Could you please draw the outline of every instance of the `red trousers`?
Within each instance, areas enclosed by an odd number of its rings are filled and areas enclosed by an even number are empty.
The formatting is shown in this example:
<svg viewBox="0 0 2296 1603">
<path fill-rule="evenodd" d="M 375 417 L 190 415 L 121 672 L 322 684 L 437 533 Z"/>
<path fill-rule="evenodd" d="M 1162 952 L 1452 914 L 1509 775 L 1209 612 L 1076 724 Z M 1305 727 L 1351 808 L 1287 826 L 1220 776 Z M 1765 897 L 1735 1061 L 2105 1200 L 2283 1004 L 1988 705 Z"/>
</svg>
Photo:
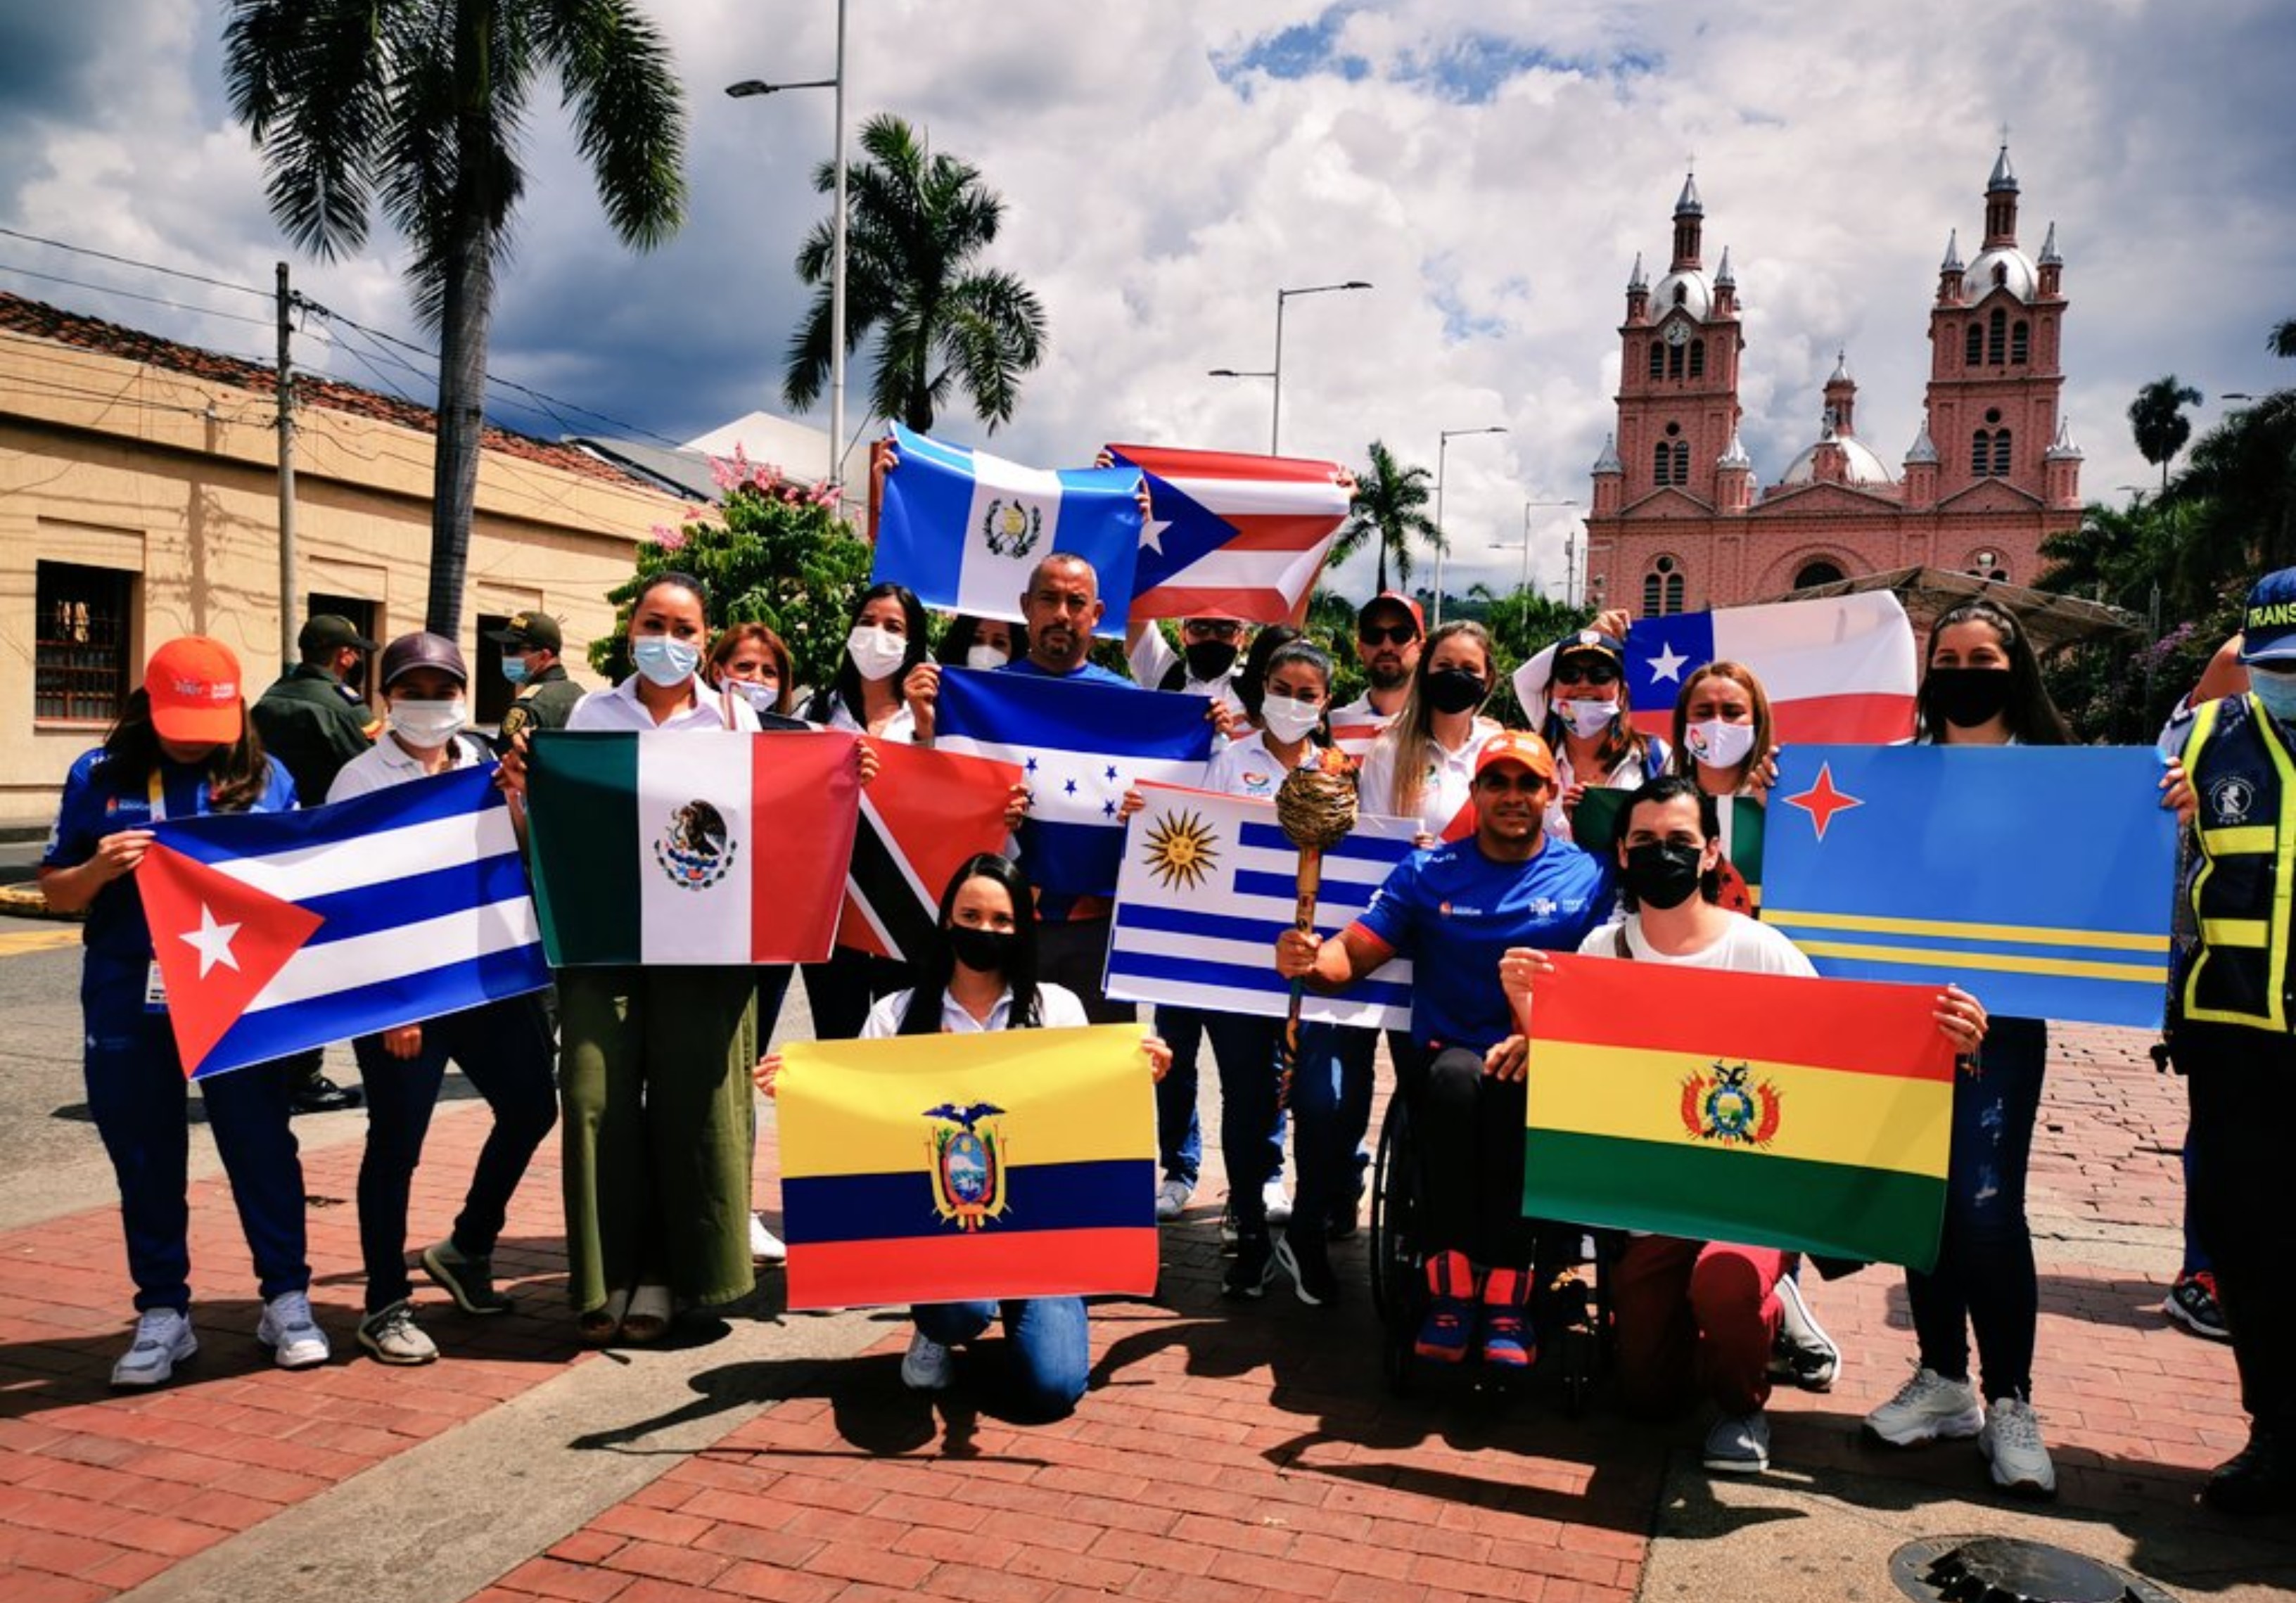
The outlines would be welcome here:
<svg viewBox="0 0 2296 1603">
<path fill-rule="evenodd" d="M 1663 1415 L 1678 1412 L 1702 1396 L 1728 1415 L 1743 1415 L 1763 1408 L 1770 1394 L 1768 1360 L 1782 1313 L 1775 1289 L 1786 1255 L 1778 1249 L 1651 1236 L 1631 1239 L 1611 1273 L 1617 1365 L 1625 1402 L 1636 1412 Z"/>
</svg>

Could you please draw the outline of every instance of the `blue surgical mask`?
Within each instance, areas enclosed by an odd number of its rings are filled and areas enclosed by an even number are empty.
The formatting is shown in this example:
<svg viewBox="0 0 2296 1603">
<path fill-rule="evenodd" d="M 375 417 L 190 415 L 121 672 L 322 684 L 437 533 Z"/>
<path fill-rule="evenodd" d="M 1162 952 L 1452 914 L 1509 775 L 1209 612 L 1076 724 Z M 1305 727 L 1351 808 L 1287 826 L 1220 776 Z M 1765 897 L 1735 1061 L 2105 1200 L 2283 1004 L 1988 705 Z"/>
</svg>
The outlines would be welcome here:
<svg viewBox="0 0 2296 1603">
<path fill-rule="evenodd" d="M 528 665 L 522 656 L 515 654 L 505 654 L 500 658 L 502 673 L 505 680 L 513 685 L 522 684 L 529 677 Z"/>
<path fill-rule="evenodd" d="M 636 669 L 652 683 L 664 688 L 674 688 L 692 679 L 699 665 L 701 653 L 697 646 L 666 635 L 648 635 L 636 638 L 631 642 L 630 654 Z"/>
<path fill-rule="evenodd" d="M 2284 674 L 2264 670 L 2251 664 L 2250 673 L 2251 688 L 2267 713 L 2283 723 L 2296 724 L 2296 674 Z"/>
</svg>

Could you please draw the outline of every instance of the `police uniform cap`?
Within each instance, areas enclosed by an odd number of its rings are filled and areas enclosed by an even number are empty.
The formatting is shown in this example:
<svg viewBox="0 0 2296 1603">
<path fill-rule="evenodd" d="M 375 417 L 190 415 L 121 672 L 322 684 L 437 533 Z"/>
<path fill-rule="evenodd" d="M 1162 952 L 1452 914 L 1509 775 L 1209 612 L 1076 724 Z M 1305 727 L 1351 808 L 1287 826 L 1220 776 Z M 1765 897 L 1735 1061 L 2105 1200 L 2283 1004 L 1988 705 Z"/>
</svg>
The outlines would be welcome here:
<svg viewBox="0 0 2296 1603">
<path fill-rule="evenodd" d="M 525 649 L 562 652 L 564 646 L 560 622 L 544 612 L 533 611 L 512 614 L 504 628 L 487 631 L 485 638 L 497 644 Z"/>
</svg>

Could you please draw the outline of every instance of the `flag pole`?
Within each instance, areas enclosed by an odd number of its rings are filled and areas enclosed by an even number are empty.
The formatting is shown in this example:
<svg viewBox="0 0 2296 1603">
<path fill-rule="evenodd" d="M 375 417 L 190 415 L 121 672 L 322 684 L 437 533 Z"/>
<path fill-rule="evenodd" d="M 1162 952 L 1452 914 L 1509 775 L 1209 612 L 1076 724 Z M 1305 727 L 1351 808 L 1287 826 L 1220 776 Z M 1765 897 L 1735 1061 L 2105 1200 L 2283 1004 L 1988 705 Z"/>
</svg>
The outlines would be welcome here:
<svg viewBox="0 0 2296 1603">
<path fill-rule="evenodd" d="M 1359 806 L 1354 767 L 1343 755 L 1332 748 L 1292 770 L 1278 790 L 1275 802 L 1278 825 L 1300 854 L 1296 875 L 1295 929 L 1312 935 L 1324 852 L 1343 841 L 1354 829 Z M 1279 1108 L 1287 1105 L 1300 1052 L 1300 1017 L 1305 985 L 1304 977 L 1294 977 L 1291 983 L 1286 1019 L 1279 1047 Z"/>
</svg>

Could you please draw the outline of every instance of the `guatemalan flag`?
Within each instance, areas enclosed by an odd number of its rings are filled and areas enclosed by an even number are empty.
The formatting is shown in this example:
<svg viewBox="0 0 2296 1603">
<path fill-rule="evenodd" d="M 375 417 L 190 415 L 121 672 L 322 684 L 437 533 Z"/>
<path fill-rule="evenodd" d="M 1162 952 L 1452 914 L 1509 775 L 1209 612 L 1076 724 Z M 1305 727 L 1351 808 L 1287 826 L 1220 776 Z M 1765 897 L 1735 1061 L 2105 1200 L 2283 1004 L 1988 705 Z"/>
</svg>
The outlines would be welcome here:
<svg viewBox="0 0 2296 1603">
<path fill-rule="evenodd" d="M 1210 698 L 1142 691 L 1130 685 L 1058 680 L 1023 673 L 943 669 L 936 718 L 938 748 L 1018 764 L 1031 794 L 1029 816 L 1021 831 L 1021 862 L 1037 890 L 1058 896 L 1109 896 L 1116 886 L 1125 836 L 1118 813 L 1127 789 L 1142 781 L 1201 786 L 1210 751 Z"/>
<path fill-rule="evenodd" d="M 1055 550 L 1081 556 L 1095 568 L 1100 595 L 1111 601 L 1099 632 L 1112 637 L 1122 634 L 1126 599 L 1132 594 L 1144 521 L 1136 497 L 1141 475 L 1130 467 L 1055 471 L 1028 467 L 982 452 L 943 444 L 895 423 L 893 432 L 898 460 L 883 481 L 872 581 L 904 584 L 927 603 L 974 616 L 1019 621 L 1021 599 L 1035 565 Z"/>
<path fill-rule="evenodd" d="M 212 815 L 164 822 L 136 873 L 181 1059 L 189 1075 L 201 1077 L 542 988 L 550 982 L 526 874 L 509 814 L 488 765 L 408 783 L 318 809 L 277 814 Z"/>
<path fill-rule="evenodd" d="M 1627 642 L 1628 680 L 1637 728 L 1670 737 L 1673 708 L 1688 677 L 1704 663 L 1723 658 L 1744 663 L 1759 678 L 1772 705 L 1777 744 L 1883 744 L 1907 740 L 1913 732 L 1917 675 L 1913 631 L 1896 595 L 1885 591 L 1636 619 Z"/>
<path fill-rule="evenodd" d="M 1152 514 L 1143 537 L 1129 617 L 1136 621 L 1213 613 L 1259 622 L 1287 622 L 1300 616 L 1351 502 L 1337 464 L 1325 462 L 1116 444 L 1106 448 L 1115 463 L 1147 474 Z"/>
</svg>

